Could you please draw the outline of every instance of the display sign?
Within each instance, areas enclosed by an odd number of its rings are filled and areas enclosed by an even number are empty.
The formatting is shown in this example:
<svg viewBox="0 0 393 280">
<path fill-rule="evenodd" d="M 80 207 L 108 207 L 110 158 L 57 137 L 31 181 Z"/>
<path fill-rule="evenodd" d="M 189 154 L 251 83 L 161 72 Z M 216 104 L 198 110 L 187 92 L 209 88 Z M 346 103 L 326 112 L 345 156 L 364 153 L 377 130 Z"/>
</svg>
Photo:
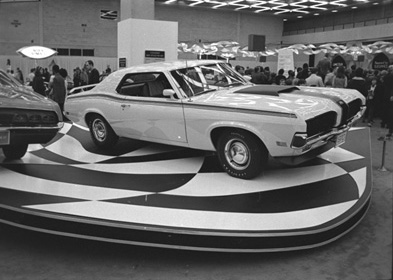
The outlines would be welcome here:
<svg viewBox="0 0 393 280">
<path fill-rule="evenodd" d="M 127 66 L 126 58 L 119 58 L 119 68 L 126 68 Z"/>
<path fill-rule="evenodd" d="M 53 49 L 41 46 L 26 46 L 28 47 L 24 47 L 16 51 L 18 53 L 25 57 L 27 57 L 33 59 L 44 59 L 52 56 L 58 53 L 54 50 Z"/>
<path fill-rule="evenodd" d="M 145 50 L 145 58 L 144 62 L 147 63 L 160 62 L 165 61 L 165 51 L 151 50 Z"/>
<path fill-rule="evenodd" d="M 294 64 L 293 51 L 290 49 L 280 49 L 278 53 L 278 62 L 277 71 L 280 69 L 284 69 L 285 71 L 286 72 L 294 69 Z"/>
<path fill-rule="evenodd" d="M 377 70 L 387 70 L 390 62 L 388 57 L 384 54 L 382 53 L 378 53 L 374 58 L 372 62 L 372 69 Z"/>
</svg>

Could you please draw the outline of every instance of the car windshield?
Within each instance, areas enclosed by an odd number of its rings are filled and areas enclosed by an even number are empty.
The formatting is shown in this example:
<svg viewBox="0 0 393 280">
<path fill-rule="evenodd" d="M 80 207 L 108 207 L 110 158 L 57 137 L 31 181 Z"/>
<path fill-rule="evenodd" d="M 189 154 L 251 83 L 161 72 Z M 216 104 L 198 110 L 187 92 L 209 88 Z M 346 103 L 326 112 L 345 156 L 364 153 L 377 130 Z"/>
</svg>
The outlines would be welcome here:
<svg viewBox="0 0 393 280">
<path fill-rule="evenodd" d="M 5 86 L 18 87 L 22 85 L 14 78 L 10 75 L 4 72 L 5 71 L 0 71 L 0 85 Z"/>
<path fill-rule="evenodd" d="M 179 69 L 171 71 L 171 74 L 177 82 L 179 87 L 185 92 L 188 97 L 189 97 L 220 89 L 221 88 L 231 87 L 233 86 L 244 85 L 248 83 L 244 78 L 231 68 L 228 64 L 224 63 L 214 64 L 202 65 L 194 67 Z"/>
</svg>

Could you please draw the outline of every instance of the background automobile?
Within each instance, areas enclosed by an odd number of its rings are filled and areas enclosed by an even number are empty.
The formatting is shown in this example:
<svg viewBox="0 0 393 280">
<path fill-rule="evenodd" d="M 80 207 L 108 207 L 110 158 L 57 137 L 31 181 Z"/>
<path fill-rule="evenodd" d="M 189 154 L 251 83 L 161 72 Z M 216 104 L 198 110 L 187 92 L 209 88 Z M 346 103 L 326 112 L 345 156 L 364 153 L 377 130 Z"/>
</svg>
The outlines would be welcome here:
<svg viewBox="0 0 393 280">
<path fill-rule="evenodd" d="M 24 86 L 4 71 L 0 70 L 0 145 L 6 158 L 11 159 L 17 159 L 23 157 L 27 150 L 29 144 L 35 143 L 44 144 L 50 141 L 56 134 L 63 124 L 62 114 L 58 105 L 53 101 L 38 94 Z"/>
<path fill-rule="evenodd" d="M 365 98 L 356 90 L 323 88 L 252 85 L 236 72 L 227 64 L 221 61 L 178 61 L 140 65 L 114 72 L 92 89 L 69 96 L 65 104 L 65 115 L 75 123 L 89 127 L 93 141 L 98 147 L 109 148 L 114 145 L 119 137 L 124 137 L 203 150 L 216 151 L 223 169 L 231 176 L 247 179 L 255 177 L 266 167 L 269 155 L 285 163 L 298 164 L 345 142 L 346 133 L 351 125 L 363 114 Z"/>
</svg>

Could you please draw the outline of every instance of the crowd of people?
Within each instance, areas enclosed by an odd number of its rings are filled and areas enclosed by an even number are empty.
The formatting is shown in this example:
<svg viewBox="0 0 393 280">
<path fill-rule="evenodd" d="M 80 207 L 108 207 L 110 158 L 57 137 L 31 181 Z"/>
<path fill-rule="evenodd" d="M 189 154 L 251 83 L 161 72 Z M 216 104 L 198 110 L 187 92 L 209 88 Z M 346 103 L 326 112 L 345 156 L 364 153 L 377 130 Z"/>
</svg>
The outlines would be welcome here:
<svg viewBox="0 0 393 280">
<path fill-rule="evenodd" d="M 330 61 L 327 56 L 318 63 L 316 67 L 309 67 L 307 63 L 297 69 L 288 71 L 286 76 L 284 69 L 279 69 L 277 73 L 270 71 L 269 67 L 256 66 L 255 68 L 245 68 L 239 65 L 235 66 L 235 70 L 241 74 L 248 80 L 255 84 L 285 85 L 340 88 L 348 88 L 358 90 L 366 99 L 366 110 L 362 121 L 372 127 L 376 118 L 381 120 L 380 124 L 382 128 L 388 128 L 389 130 L 387 137 L 392 137 L 393 131 L 393 65 L 389 66 L 388 70 L 367 70 L 353 66 L 349 68 L 342 66 L 332 68 Z"/>
<path fill-rule="evenodd" d="M 75 68 L 72 75 L 69 75 L 67 70 L 64 68 L 59 69 L 61 75 L 66 82 L 66 89 L 69 90 L 75 87 L 99 83 L 101 81 L 112 72 L 110 66 L 108 65 L 105 71 L 100 74 L 98 70 L 94 66 L 94 62 L 88 59 L 82 68 L 78 67 Z M 15 71 L 11 69 L 6 71 L 16 79 L 23 84 L 30 86 L 37 92 L 43 95 L 48 95 L 48 87 L 50 82 L 51 76 L 54 76 L 53 69 L 43 68 L 39 66 L 31 69 L 29 74 L 24 77 L 22 72 L 19 67 Z M 46 90 L 43 90 L 43 85 L 46 86 Z"/>
<path fill-rule="evenodd" d="M 68 73 L 66 69 L 62 68 L 58 65 L 52 65 L 51 72 L 46 68 L 38 66 L 30 70 L 30 73 L 25 78 L 19 67 L 14 73 L 13 69 L 8 71 L 13 77 L 23 84 L 31 87 L 36 92 L 53 100 L 58 103 L 62 111 L 63 111 L 65 99 L 67 94 L 72 88 L 86 85 L 90 85 L 98 83 L 111 73 L 111 69 L 108 65 L 106 70 L 101 74 L 99 72 L 94 66 L 94 62 L 91 60 L 87 60 L 82 68 L 74 68 L 72 78 Z"/>
</svg>

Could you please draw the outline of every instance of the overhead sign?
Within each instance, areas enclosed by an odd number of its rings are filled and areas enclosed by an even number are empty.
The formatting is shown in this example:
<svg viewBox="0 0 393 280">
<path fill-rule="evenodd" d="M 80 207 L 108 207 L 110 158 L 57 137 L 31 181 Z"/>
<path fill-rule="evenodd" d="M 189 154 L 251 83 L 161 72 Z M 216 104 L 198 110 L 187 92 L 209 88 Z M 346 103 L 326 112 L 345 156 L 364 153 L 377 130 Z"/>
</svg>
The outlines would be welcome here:
<svg viewBox="0 0 393 280">
<path fill-rule="evenodd" d="M 28 47 L 24 47 L 16 51 L 17 53 L 23 55 L 21 56 L 27 57 L 33 59 L 44 59 L 52 56 L 58 53 L 54 50 L 53 49 L 41 46 L 26 46 Z"/>
<path fill-rule="evenodd" d="M 145 50 L 145 57 L 144 62 L 147 63 L 160 62 L 165 61 L 165 51 L 149 50 Z"/>
</svg>

